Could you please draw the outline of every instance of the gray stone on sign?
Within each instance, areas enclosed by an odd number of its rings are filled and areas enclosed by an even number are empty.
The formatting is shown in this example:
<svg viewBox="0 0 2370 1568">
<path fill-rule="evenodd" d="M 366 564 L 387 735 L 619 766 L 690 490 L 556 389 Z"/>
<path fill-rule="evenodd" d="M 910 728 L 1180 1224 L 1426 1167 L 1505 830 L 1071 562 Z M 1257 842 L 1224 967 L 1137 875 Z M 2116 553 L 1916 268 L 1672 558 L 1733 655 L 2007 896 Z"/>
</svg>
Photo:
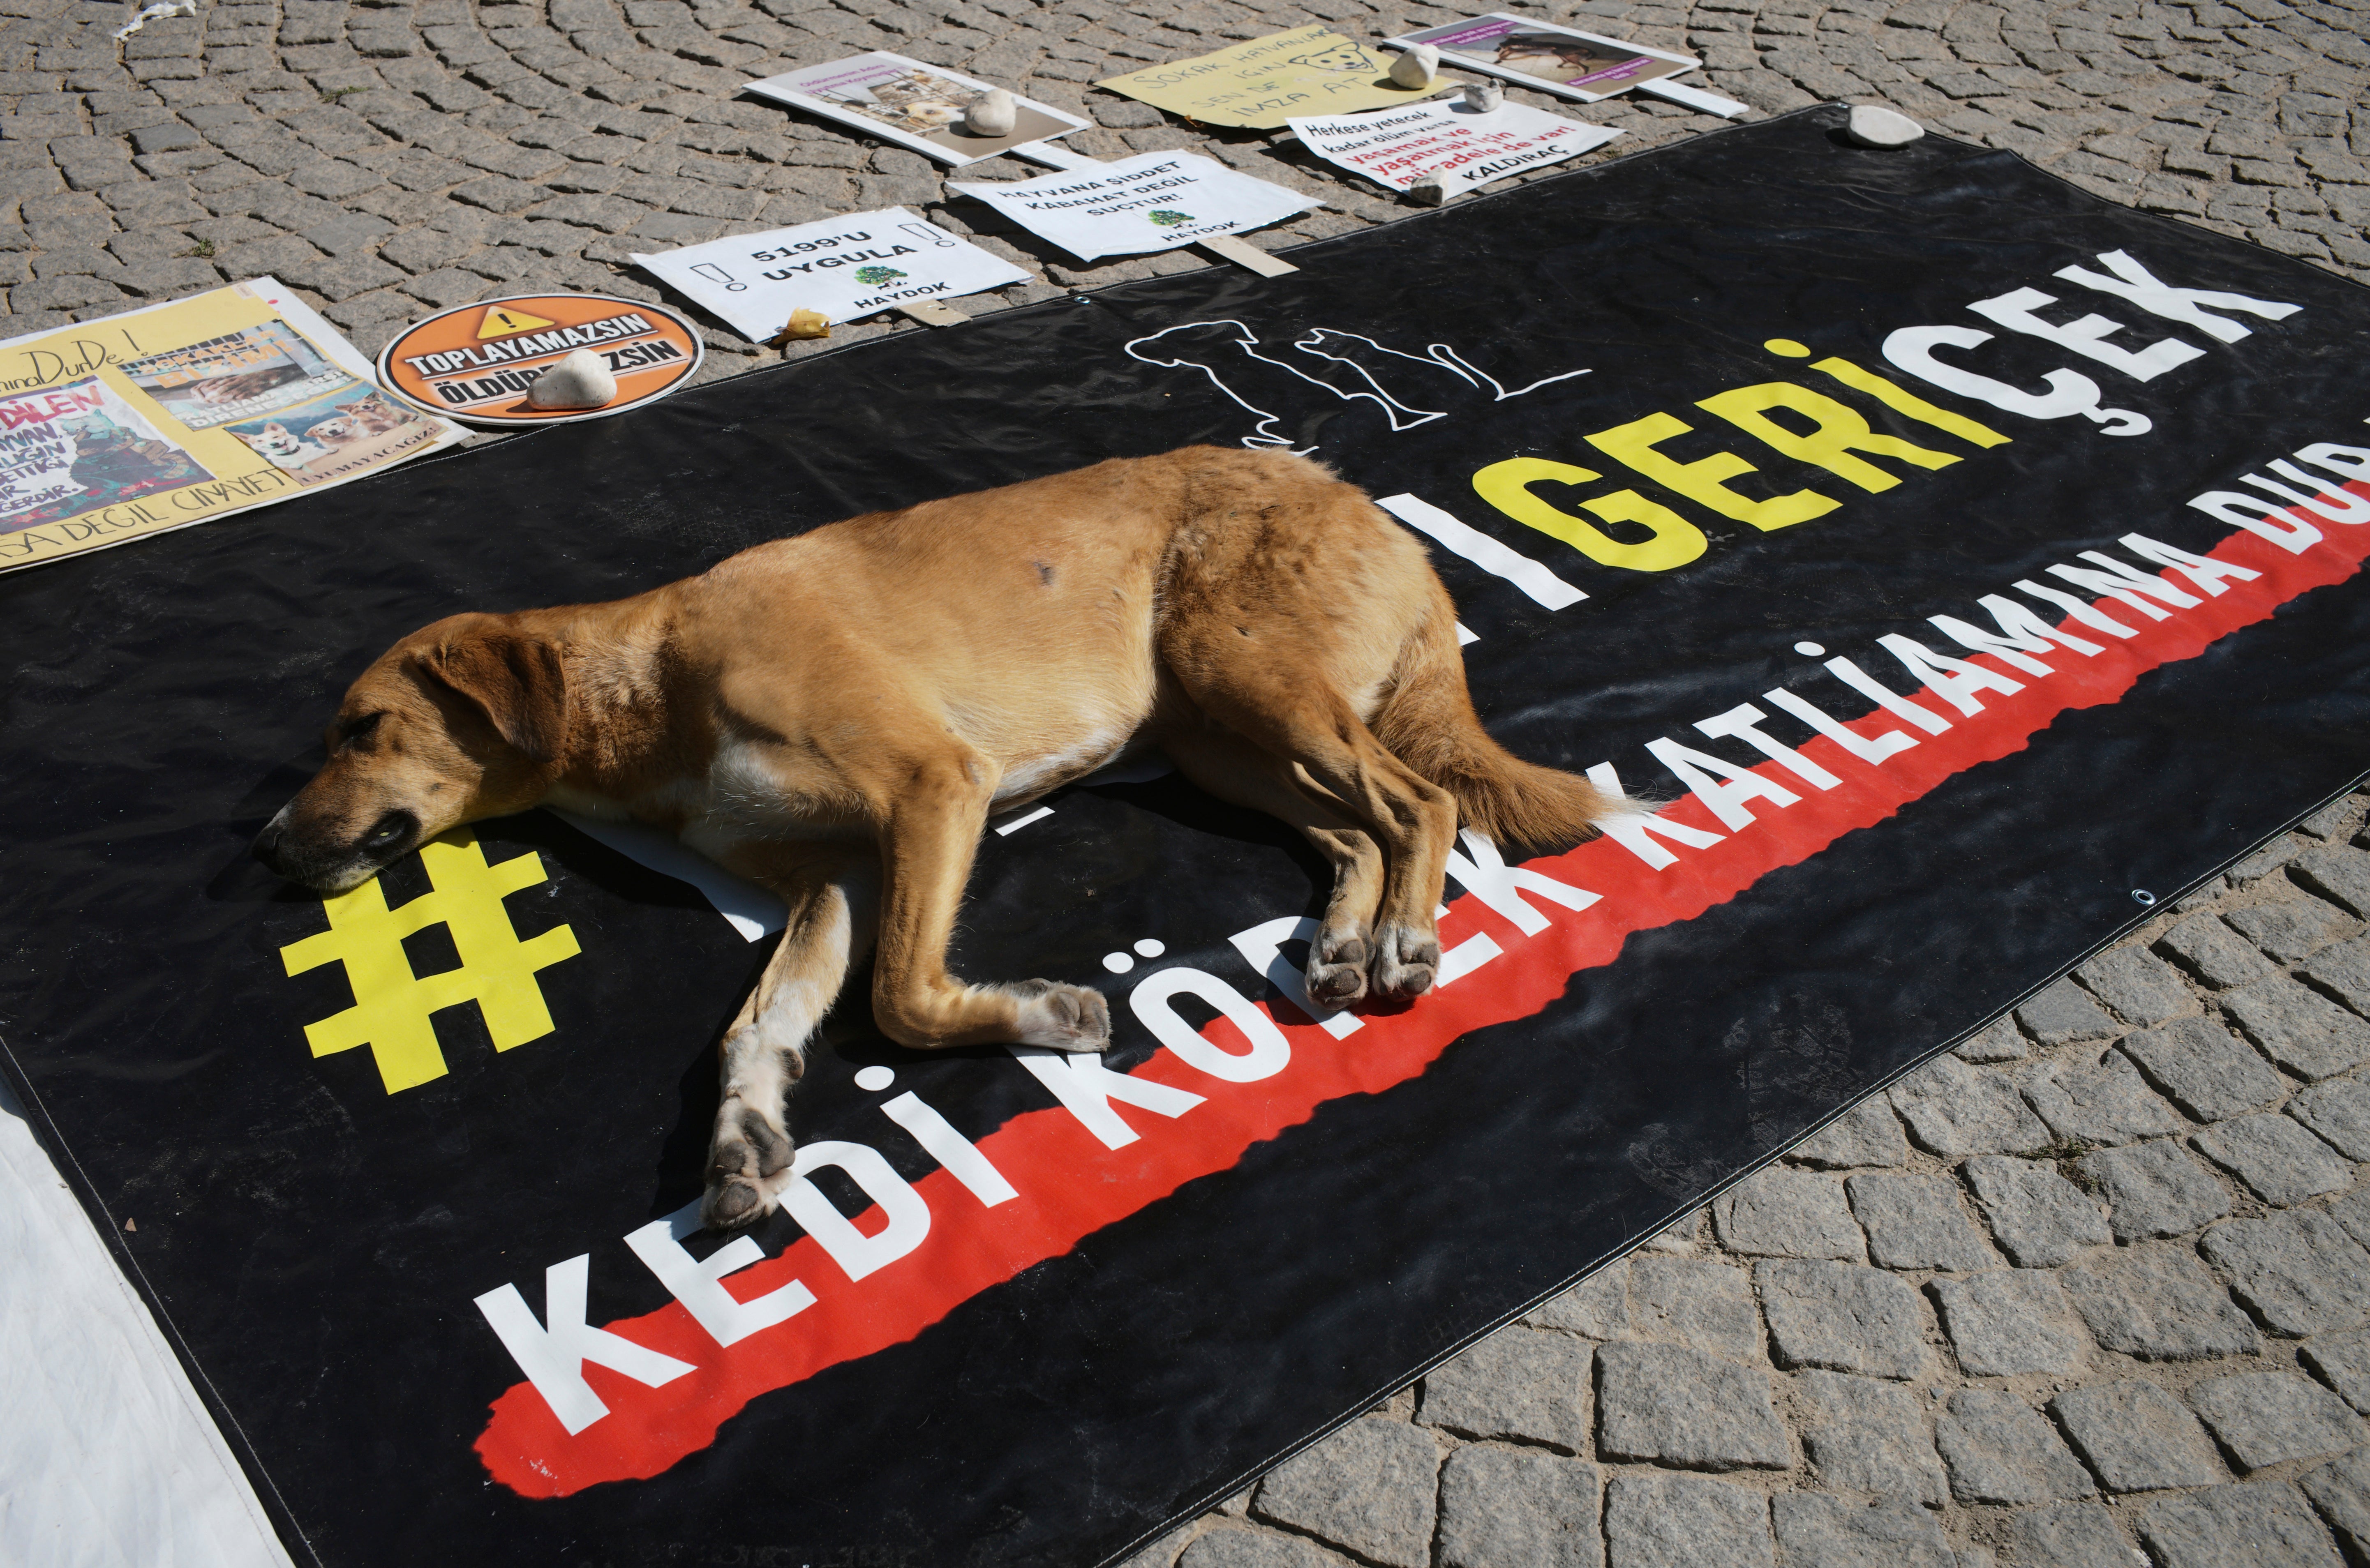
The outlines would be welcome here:
<svg viewBox="0 0 2370 1568">
<path fill-rule="evenodd" d="M 2225 1479 L 2225 1473 L 2198 1420 L 2171 1395 L 2150 1382 L 2122 1380 L 2068 1391 L 2056 1395 L 2048 1406 L 2073 1447 L 2108 1492 L 2122 1493 L 2212 1485 Z"/>
<path fill-rule="evenodd" d="M 1574 1338 L 1514 1324 L 1476 1344 L 1424 1377 L 1418 1421 L 1473 1437 L 1521 1439 L 1575 1453 L 1585 1448 L 1591 1418 L 1591 1347 Z"/>
<path fill-rule="evenodd" d="M 2278 972 L 2272 964 L 2218 919 L 2211 914 L 2197 914 L 2181 921 L 2159 938 L 2157 946 L 2212 988 L 2224 990 Z"/>
<path fill-rule="evenodd" d="M 1807 1414 L 1801 1428 L 1805 1450 L 1821 1483 L 1829 1489 L 1865 1492 L 1883 1497 L 1907 1497 L 1934 1507 L 1947 1502 L 1947 1481 L 1918 1400 L 1900 1384 L 1813 1369 L 1797 1375 L 1791 1381 Z"/>
<path fill-rule="evenodd" d="M 2356 1560 L 2370 1559 L 2370 1448 L 2364 1448 L 2319 1467 L 2297 1478 L 2298 1486 L 2338 1533 Z"/>
<path fill-rule="evenodd" d="M 2108 1039 L 2122 1032 L 2120 1026 L 2077 987 L 2062 978 L 2015 1009 L 2015 1018 L 2042 1047 L 2054 1047 L 2081 1041 Z"/>
<path fill-rule="evenodd" d="M 2221 1185 L 2169 1139 L 2090 1153 L 2077 1162 L 2077 1167 L 2108 1203 L 2110 1225 L 2119 1241 L 2183 1234 L 2229 1212 L 2229 1201 Z"/>
<path fill-rule="evenodd" d="M 2007 1518 L 2008 1536 L 2018 1568 L 2121 1568 L 2134 1562 L 2134 1551 L 2106 1508 L 2095 1502 L 2077 1502 L 2021 1510 Z"/>
<path fill-rule="evenodd" d="M 2226 915 L 2228 922 L 2270 956 L 2284 964 L 2302 961 L 2348 932 L 2354 922 L 2342 912 L 2318 898 L 2297 898 L 2287 900 L 2235 910 Z"/>
<path fill-rule="evenodd" d="M 2306 979 L 2339 998 L 2356 1013 L 2370 1016 L 2370 934 L 2345 943 L 2320 954 L 2301 970 Z"/>
<path fill-rule="evenodd" d="M 1644 1339 L 1681 1345 L 1739 1361 L 1760 1359 L 1760 1318 L 1745 1270 L 1703 1259 L 1639 1256 L 1631 1261 L 1629 1296 L 1631 1333 Z"/>
<path fill-rule="evenodd" d="M 2061 1138 L 2111 1147 L 2181 1131 L 2186 1124 L 2171 1106 L 2151 1091 L 2130 1059 L 2111 1049 L 2095 1063 L 2041 1063 L 2025 1072 L 2021 1087 L 2025 1097 L 2043 1121 Z"/>
<path fill-rule="evenodd" d="M 2060 1276 L 2080 1316 L 2097 1342 L 2107 1349 L 2149 1360 L 2194 1360 L 2253 1353 L 2261 1341 L 2252 1321 L 2233 1301 L 2228 1291 L 2184 1244 L 2120 1249 L 2097 1260 L 2063 1270 Z"/>
<path fill-rule="evenodd" d="M 1845 1182 L 1853 1214 L 1867 1232 L 1869 1255 L 1876 1264 L 1894 1268 L 1966 1271 L 1996 1267 L 1998 1261 L 1962 1208 L 1956 1185 L 1941 1177 L 1880 1173 L 1854 1174 Z"/>
<path fill-rule="evenodd" d="M 1907 1161 L 1907 1145 L 1898 1119 L 1884 1096 L 1879 1094 L 1862 1102 L 1792 1149 L 1788 1157 L 1812 1166 L 1834 1169 L 1899 1166 Z"/>
<path fill-rule="evenodd" d="M 1211 1530 L 1194 1539 L 1177 1561 L 1177 1568 L 1340 1568 L 1342 1560 L 1303 1538 L 1263 1531 L 1228 1528 Z"/>
<path fill-rule="evenodd" d="M 1616 1339 L 1628 1333 L 1628 1287 L 1629 1261 L 1617 1260 L 1536 1308 L 1521 1321 L 1535 1325 L 1565 1330 L 1599 1340 Z"/>
<path fill-rule="evenodd" d="M 1436 1441 L 1427 1429 L 1391 1420 L 1362 1417 L 1271 1471 L 1258 1488 L 1253 1505 L 1255 1515 L 1307 1533 L 1388 1568 L 1429 1568 L 1440 1457 Z"/>
<path fill-rule="evenodd" d="M 1908 1502 L 1892 1502 L 1868 1506 L 1816 1494 L 1797 1492 L 1777 1495 L 1770 1503 L 1781 1568 L 1957 1568 L 1958 1558 L 1938 1524 L 1924 1508 Z"/>
<path fill-rule="evenodd" d="M 2293 1338 L 2351 1329 L 2370 1319 L 2370 1254 L 2330 1213 L 2291 1210 L 2257 1219 L 2236 1220 L 2214 1227 L 2199 1241 L 2200 1252 L 2232 1276 L 2232 1292 L 2274 1333 Z"/>
<path fill-rule="evenodd" d="M 2299 1360 L 2357 1411 L 2370 1414 L 2370 1330 L 2358 1330 L 2307 1340 L 2299 1349 Z"/>
<path fill-rule="evenodd" d="M 2370 1160 L 2370 1085 L 2352 1078 L 2333 1078 L 2306 1088 L 2292 1097 L 2284 1110 L 2350 1159 L 2360 1161 Z"/>
<path fill-rule="evenodd" d="M 2341 906 L 2357 917 L 2370 918 L 2370 853 L 2340 844 L 2308 850 L 2290 863 L 2289 874 L 2303 886 Z"/>
<path fill-rule="evenodd" d="M 2154 1500 L 2137 1513 L 2136 1529 L 2160 1568 L 2341 1568 L 2341 1561 L 2323 1527 L 2292 1484 L 2264 1482 L 2218 1486 L 2187 1495 Z"/>
<path fill-rule="evenodd" d="M 1757 1265 L 1755 1276 L 1773 1354 L 1779 1365 L 1790 1368 L 1810 1367 L 1909 1379 L 1927 1365 L 1924 1316 L 1915 1290 L 1890 1273 L 1856 1265 L 1813 1261 L 1766 1261 Z"/>
<path fill-rule="evenodd" d="M 1766 1502 L 1760 1494 L 1708 1478 L 1647 1471 L 1617 1473 L 1607 1484 L 1605 1520 L 1608 1568 L 1775 1568 L 1776 1559 Z"/>
<path fill-rule="evenodd" d="M 2126 1037 L 2117 1047 L 2135 1060 L 2146 1077 L 2189 1116 L 2211 1122 L 2276 1104 L 2286 1086 L 2259 1054 L 2214 1020 L 2192 1017 Z"/>
<path fill-rule="evenodd" d="M 2326 998 L 2282 974 L 2230 992 L 2222 999 L 2226 1012 L 2261 1050 L 2283 1068 L 2314 1082 L 2347 1070 L 2370 1054 L 2370 1024 Z"/>
<path fill-rule="evenodd" d="M 1913 1139 L 1926 1150 L 1950 1161 L 1983 1154 L 2035 1152 L 2050 1147 L 2053 1138 L 2002 1072 L 1973 1068 L 1948 1055 L 1938 1058 L 1888 1092 L 1890 1100 L 1908 1126 Z"/>
<path fill-rule="evenodd" d="M 1839 1178 L 1773 1166 L 1756 1173 L 1718 1198 L 1711 1207 L 1715 1230 L 1720 1243 L 1730 1251 L 1750 1256 L 1864 1260 L 1865 1242 L 1847 1203 Z"/>
<path fill-rule="evenodd" d="M 1626 1343 L 1598 1348 L 1598 1448 L 1603 1459 L 1643 1460 L 1692 1470 L 1786 1469 L 1793 1462 L 1787 1433 L 1771 1405 L 1767 1373 L 1737 1366 L 1682 1346 Z"/>
<path fill-rule="evenodd" d="M 2179 978 L 2164 962 L 2140 947 L 2122 947 L 2099 955 L 2074 971 L 2076 978 L 2124 1021 L 2140 1028 L 2157 1025 L 2196 1010 L 2197 1002 Z"/>
<path fill-rule="evenodd" d="M 2243 1470 L 2251 1471 L 2290 1460 L 2317 1458 L 2353 1449 L 2368 1436 L 2361 1419 L 2336 1394 L 2297 1374 L 2281 1369 L 2236 1374 L 2202 1382 L 2189 1390 L 2189 1402 Z"/>
<path fill-rule="evenodd" d="M 1476 1446 L 1460 1448 L 1448 1459 L 1440 1476 L 1439 1568 L 1602 1568 L 1604 1554 L 1599 1532 L 1600 1481 L 1596 1466 L 1550 1454 Z"/>
<path fill-rule="evenodd" d="M 2003 1017 L 1983 1031 L 1953 1047 L 1953 1054 L 1963 1061 L 1981 1064 L 2025 1059 L 2030 1054 L 2027 1043 L 2011 1017 Z"/>
<path fill-rule="evenodd" d="M 2344 1190 L 2353 1185 L 2353 1166 L 2294 1118 L 2268 1114 L 2235 1118 L 2206 1129 L 2191 1139 L 2192 1145 L 2219 1166 L 2236 1175 L 2266 1202 L 2283 1208 L 2328 1193 Z"/>
<path fill-rule="evenodd" d="M 1962 1389 L 1952 1395 L 1946 1413 L 1937 1422 L 1936 1445 L 1948 1466 L 1952 1494 L 1962 1503 L 2021 1505 L 2095 1496 L 2097 1487 L 2046 1419 L 2011 1394 L 1995 1390 Z"/>
<path fill-rule="evenodd" d="M 1967 1162 L 1963 1169 L 2000 1246 L 2016 1265 L 2027 1268 L 2052 1268 L 2071 1261 L 2091 1247 L 2111 1244 L 2112 1236 L 2101 1208 L 2049 1164 L 2003 1156 L 1985 1156 Z"/>
<path fill-rule="evenodd" d="M 2027 1373 L 2069 1373 L 2088 1364 L 2091 1345 L 2057 1276 L 2045 1269 L 1996 1270 L 1962 1279 L 1937 1278 L 1927 1285 L 1963 1374 L 1969 1377 L 2006 1377 Z"/>
</svg>

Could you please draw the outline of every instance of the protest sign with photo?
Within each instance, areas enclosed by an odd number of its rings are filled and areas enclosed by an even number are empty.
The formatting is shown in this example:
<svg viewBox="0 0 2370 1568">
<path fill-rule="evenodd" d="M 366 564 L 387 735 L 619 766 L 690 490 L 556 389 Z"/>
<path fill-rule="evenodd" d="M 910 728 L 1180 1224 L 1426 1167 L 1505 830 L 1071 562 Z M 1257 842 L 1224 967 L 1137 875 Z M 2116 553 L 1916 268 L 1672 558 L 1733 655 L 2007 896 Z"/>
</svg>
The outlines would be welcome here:
<svg viewBox="0 0 2370 1568">
<path fill-rule="evenodd" d="M 1417 102 L 1452 85 L 1437 78 L 1417 89 L 1401 86 L 1388 79 L 1394 57 L 1318 24 L 1240 43 L 1221 51 L 1102 80 L 1096 85 L 1202 124 L 1260 129 L 1280 129 L 1294 115 L 1350 112 Z"/>
<path fill-rule="evenodd" d="M 1563 161 L 1601 146 L 1622 133 L 1616 129 L 1584 124 L 1523 105 L 1507 102 L 1485 113 L 1454 100 L 1438 100 L 1405 108 L 1352 116 L 1294 118 L 1289 124 L 1304 143 L 1328 162 L 1402 192 L 1429 177 L 1436 177 L 1453 191 L 1468 190 L 1513 174 Z"/>
<path fill-rule="evenodd" d="M 919 301 L 940 301 L 1030 280 L 1029 272 L 899 207 L 722 239 L 657 254 L 633 254 L 635 262 L 728 323 L 751 341 L 765 343 L 780 333 L 794 309 L 812 310 L 839 324 Z"/>
<path fill-rule="evenodd" d="M 1084 127 L 1091 121 L 1017 95 L 1017 125 L 1006 135 L 977 135 L 965 130 L 961 121 L 970 104 L 994 89 L 994 85 L 887 52 L 875 52 L 782 74 L 750 84 L 747 90 L 838 121 L 948 164 L 963 165 Z"/>
<path fill-rule="evenodd" d="M 1513 15 L 1495 13 L 1406 34 L 1387 41 L 1401 47 L 1429 44 L 1440 49 L 1443 64 L 1483 72 L 1583 101 L 1596 101 L 1647 82 L 1679 74 L 1701 64 L 1697 59 Z"/>
<path fill-rule="evenodd" d="M 1083 260 L 1168 250 L 1195 242 L 1258 228 L 1323 204 L 1321 200 L 1232 170 L 1212 159 L 1191 154 L 1150 153 L 1018 182 L 949 182 L 950 188 L 981 200 Z"/>
</svg>

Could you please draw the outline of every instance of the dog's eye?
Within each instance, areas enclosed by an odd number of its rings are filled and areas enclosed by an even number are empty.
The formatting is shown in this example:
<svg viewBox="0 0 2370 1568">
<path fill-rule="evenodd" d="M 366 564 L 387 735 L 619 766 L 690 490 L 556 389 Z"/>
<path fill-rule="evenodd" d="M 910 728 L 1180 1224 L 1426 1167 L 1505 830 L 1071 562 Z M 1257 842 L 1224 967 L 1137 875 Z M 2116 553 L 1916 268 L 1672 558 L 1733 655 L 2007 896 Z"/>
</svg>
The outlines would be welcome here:
<svg viewBox="0 0 2370 1568">
<path fill-rule="evenodd" d="M 398 810 L 386 813 L 373 828 L 362 842 L 364 852 L 374 853 L 387 849 L 408 838 L 418 827 L 417 819 L 408 812 Z"/>
<path fill-rule="evenodd" d="M 367 738 L 374 731 L 385 715 L 378 711 L 345 722 L 340 727 L 339 740 L 341 744 L 351 743 Z"/>
</svg>

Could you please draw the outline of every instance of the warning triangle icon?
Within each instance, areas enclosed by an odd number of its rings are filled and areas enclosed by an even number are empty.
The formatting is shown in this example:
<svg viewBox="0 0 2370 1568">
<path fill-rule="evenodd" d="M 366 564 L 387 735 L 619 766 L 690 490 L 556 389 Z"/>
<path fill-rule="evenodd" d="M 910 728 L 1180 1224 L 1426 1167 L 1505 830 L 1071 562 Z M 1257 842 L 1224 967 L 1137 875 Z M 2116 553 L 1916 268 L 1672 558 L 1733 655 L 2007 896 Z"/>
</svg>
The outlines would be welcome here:
<svg viewBox="0 0 2370 1568">
<path fill-rule="evenodd" d="M 552 326 L 557 324 L 552 320 L 529 314 L 510 306 L 496 305 L 488 307 L 476 335 L 480 341 L 525 331 Z"/>
</svg>

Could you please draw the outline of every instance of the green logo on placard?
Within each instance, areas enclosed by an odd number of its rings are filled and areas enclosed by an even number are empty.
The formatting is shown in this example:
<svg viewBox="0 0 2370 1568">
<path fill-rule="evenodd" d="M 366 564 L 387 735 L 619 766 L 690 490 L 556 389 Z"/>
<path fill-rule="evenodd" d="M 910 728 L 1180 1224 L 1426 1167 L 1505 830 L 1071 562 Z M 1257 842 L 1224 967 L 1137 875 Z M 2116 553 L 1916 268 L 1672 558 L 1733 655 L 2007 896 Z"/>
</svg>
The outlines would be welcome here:
<svg viewBox="0 0 2370 1568">
<path fill-rule="evenodd" d="M 879 266 L 860 268 L 855 275 L 859 281 L 867 285 L 877 287 L 905 279 L 909 274 L 892 268 Z"/>
<path fill-rule="evenodd" d="M 1164 226 L 1174 226 L 1194 221 L 1191 214 L 1168 210 L 1155 210 L 1147 213 L 1149 220 L 1156 224 Z"/>
</svg>

